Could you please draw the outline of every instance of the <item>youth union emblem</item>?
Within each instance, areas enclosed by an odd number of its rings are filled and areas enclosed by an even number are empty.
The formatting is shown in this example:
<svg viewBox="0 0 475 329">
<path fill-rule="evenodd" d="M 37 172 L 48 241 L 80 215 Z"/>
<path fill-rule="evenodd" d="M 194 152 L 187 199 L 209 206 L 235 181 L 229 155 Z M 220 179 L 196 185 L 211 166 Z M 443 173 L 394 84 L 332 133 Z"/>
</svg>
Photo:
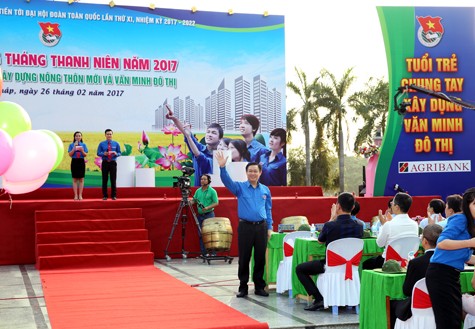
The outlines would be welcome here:
<svg viewBox="0 0 475 329">
<path fill-rule="evenodd" d="M 57 23 L 52 23 L 46 22 L 48 23 L 39 23 L 41 29 L 39 34 L 39 38 L 40 40 L 45 46 L 52 47 L 58 44 L 60 40 L 61 36 L 61 32 L 59 29 L 59 24 Z"/>
<path fill-rule="evenodd" d="M 441 41 L 444 31 L 444 29 L 441 23 L 442 17 L 434 17 L 428 16 L 424 17 L 420 16 L 416 16 L 420 26 L 417 33 L 418 39 L 423 46 L 430 47 L 435 47 Z"/>
</svg>

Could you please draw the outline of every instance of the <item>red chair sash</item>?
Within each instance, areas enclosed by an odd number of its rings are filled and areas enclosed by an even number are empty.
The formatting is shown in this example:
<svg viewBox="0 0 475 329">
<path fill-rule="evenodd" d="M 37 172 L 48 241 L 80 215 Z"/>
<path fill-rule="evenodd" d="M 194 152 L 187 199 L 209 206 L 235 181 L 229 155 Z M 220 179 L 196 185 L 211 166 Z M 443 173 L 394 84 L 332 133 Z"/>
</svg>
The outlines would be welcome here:
<svg viewBox="0 0 475 329">
<path fill-rule="evenodd" d="M 352 266 L 358 266 L 360 262 L 362 255 L 363 251 L 362 250 L 349 260 L 347 260 L 341 256 L 330 250 L 327 250 L 327 262 L 328 266 L 337 266 L 341 265 L 346 264 L 345 275 L 345 280 L 352 280 Z"/>
<path fill-rule="evenodd" d="M 402 267 L 406 267 L 407 263 L 407 259 L 402 258 L 396 250 L 389 245 L 386 250 L 386 261 L 389 260 L 393 260 L 400 261 Z"/>
<path fill-rule="evenodd" d="M 413 308 L 422 309 L 431 308 L 432 306 L 431 299 L 430 301 L 430 296 L 425 292 L 418 288 L 415 288 L 413 294 Z"/>
<path fill-rule="evenodd" d="M 283 249 L 284 251 L 284 255 L 285 257 L 289 257 L 293 255 L 294 248 L 289 244 L 288 243 L 284 243 Z"/>
</svg>

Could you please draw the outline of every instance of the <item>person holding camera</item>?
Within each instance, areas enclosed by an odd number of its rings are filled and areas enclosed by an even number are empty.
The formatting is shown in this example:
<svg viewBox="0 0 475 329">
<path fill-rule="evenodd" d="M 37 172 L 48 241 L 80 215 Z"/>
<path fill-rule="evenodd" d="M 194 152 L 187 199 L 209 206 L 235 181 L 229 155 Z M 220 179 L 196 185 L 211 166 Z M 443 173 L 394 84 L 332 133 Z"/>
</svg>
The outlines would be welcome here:
<svg viewBox="0 0 475 329">
<path fill-rule="evenodd" d="M 205 219 L 215 217 L 214 208 L 218 206 L 219 202 L 217 193 L 215 189 L 210 186 L 211 178 L 209 174 L 202 174 L 200 178 L 201 187 L 196 190 L 191 203 L 197 203 L 198 214 L 197 218 L 201 229 Z M 203 256 L 206 256 L 206 250 L 203 243 L 202 236 L 200 239 L 200 248 Z"/>
<path fill-rule="evenodd" d="M 266 283 L 264 277 L 265 257 L 268 239 L 272 233 L 272 226 L 273 222 L 271 212 L 272 204 L 270 191 L 268 187 L 258 182 L 262 172 L 262 167 L 259 163 L 253 162 L 249 162 L 246 166 L 247 181 L 241 182 L 233 181 L 226 169 L 227 156 L 223 155 L 223 151 L 217 151 L 216 156 L 220 169 L 220 177 L 224 185 L 237 197 L 238 203 L 238 215 L 239 219 L 238 234 L 238 246 L 239 258 L 238 275 L 240 282 L 239 291 L 236 297 L 241 298 L 248 295 L 249 267 L 253 248 L 254 250 L 254 265 L 253 280 L 255 287 L 255 294 L 266 298 L 269 294 L 265 291 Z"/>
</svg>

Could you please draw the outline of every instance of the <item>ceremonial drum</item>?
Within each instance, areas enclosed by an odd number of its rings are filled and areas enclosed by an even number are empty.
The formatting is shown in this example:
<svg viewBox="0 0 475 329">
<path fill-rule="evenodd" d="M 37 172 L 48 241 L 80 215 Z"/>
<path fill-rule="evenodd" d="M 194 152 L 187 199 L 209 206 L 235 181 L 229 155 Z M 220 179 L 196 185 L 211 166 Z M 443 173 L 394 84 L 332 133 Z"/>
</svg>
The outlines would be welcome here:
<svg viewBox="0 0 475 329">
<path fill-rule="evenodd" d="M 290 224 L 294 225 L 294 230 L 298 230 L 299 227 L 303 224 L 309 224 L 308 220 L 306 216 L 290 216 L 281 219 L 281 224 L 285 224 L 289 225 Z"/>
<path fill-rule="evenodd" d="M 205 248 L 210 251 L 229 251 L 230 249 L 233 235 L 232 228 L 231 224 L 229 219 L 224 217 L 214 217 L 203 220 L 202 231 L 202 238 Z"/>
</svg>

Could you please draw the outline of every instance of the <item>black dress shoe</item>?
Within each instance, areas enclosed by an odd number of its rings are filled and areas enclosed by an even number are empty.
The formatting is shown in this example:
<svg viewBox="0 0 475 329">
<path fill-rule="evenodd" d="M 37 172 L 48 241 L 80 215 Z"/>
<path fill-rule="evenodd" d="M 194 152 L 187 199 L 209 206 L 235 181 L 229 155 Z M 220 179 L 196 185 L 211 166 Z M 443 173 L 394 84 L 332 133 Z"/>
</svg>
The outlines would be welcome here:
<svg viewBox="0 0 475 329">
<path fill-rule="evenodd" d="M 270 295 L 263 289 L 255 289 L 255 295 L 264 296 L 262 297 L 267 297 Z"/>
<path fill-rule="evenodd" d="M 114 196 L 113 195 L 112 200 L 116 200 L 118 198 Z"/>
<path fill-rule="evenodd" d="M 304 308 L 304 310 L 309 311 L 315 311 L 324 309 L 324 305 L 323 301 L 318 301 L 320 302 L 315 302 L 311 305 L 307 307 Z"/>
<path fill-rule="evenodd" d="M 103 197 L 103 200 L 107 200 L 107 197 Z"/>
<path fill-rule="evenodd" d="M 237 298 L 242 298 L 248 295 L 248 291 L 239 291 L 236 295 Z"/>
</svg>

